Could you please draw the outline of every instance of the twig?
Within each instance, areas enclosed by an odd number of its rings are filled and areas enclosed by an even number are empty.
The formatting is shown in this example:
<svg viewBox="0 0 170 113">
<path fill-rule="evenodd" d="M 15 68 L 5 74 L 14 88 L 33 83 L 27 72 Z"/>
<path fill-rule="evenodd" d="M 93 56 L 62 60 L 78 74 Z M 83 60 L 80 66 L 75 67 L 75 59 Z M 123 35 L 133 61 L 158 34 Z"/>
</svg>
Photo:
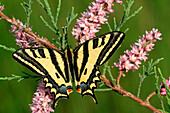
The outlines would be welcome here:
<svg viewBox="0 0 170 113">
<path fill-rule="evenodd" d="M 119 84 L 119 86 L 117 85 L 113 85 L 113 83 L 108 80 L 103 74 L 101 77 L 100 75 L 100 78 L 103 82 L 109 86 L 115 91 L 121 94 L 126 97 L 128 97 L 134 100 L 139 103 L 143 106 L 144 106 L 153 111 L 156 113 L 163 113 L 154 107 L 149 103 L 145 101 L 144 101 L 141 99 L 135 96 L 129 92 L 128 92 L 122 88 L 121 88 Z"/>
<path fill-rule="evenodd" d="M 155 91 L 149 95 L 146 100 L 146 102 L 150 103 L 149 100 L 150 98 L 156 94 L 158 93 Z"/>
<path fill-rule="evenodd" d="M 5 20 L 10 23 L 14 25 L 20 29 L 21 29 L 35 38 L 37 42 L 40 42 L 44 44 L 44 46 L 49 47 L 54 49 L 58 49 L 58 48 L 51 44 L 46 38 L 44 39 L 41 38 L 37 35 L 31 31 L 30 32 L 29 28 L 24 27 L 17 23 L 15 18 L 13 18 L 11 19 L 0 11 L 0 18 Z"/>
<path fill-rule="evenodd" d="M 118 76 L 117 79 L 117 84 L 119 87 L 119 83 L 122 75 L 123 75 L 123 71 L 120 71 Z"/>
</svg>

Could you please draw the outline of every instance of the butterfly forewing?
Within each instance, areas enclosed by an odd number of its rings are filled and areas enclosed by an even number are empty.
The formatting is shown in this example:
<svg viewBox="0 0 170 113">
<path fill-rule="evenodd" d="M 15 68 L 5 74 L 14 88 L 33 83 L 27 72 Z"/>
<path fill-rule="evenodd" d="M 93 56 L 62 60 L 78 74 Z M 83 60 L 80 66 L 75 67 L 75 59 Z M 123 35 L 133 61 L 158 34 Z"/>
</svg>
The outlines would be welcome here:
<svg viewBox="0 0 170 113">
<path fill-rule="evenodd" d="M 36 73 L 43 76 L 44 77 L 45 87 L 50 89 L 50 91 L 53 95 L 54 93 L 54 103 L 60 98 L 68 98 L 70 91 L 68 91 L 68 87 L 70 89 L 72 89 L 72 86 L 71 81 L 69 75 L 69 67 L 67 59 L 64 53 L 65 52 L 58 51 L 53 49 L 45 48 L 29 48 L 25 49 L 20 49 L 13 53 L 13 58 L 17 61 L 31 70 Z"/>
<path fill-rule="evenodd" d="M 94 94 L 94 90 L 96 87 L 96 83 L 100 81 L 99 75 L 100 77 L 100 72 L 98 68 L 98 66 L 104 64 L 112 55 L 120 45 L 122 42 L 125 36 L 125 34 L 121 32 L 115 31 L 116 32 L 111 32 L 97 37 L 86 42 L 74 49 L 74 63 L 76 79 L 75 81 L 76 83 L 78 93 L 79 92 L 83 95 L 91 95 L 97 104 L 97 101 Z"/>
</svg>

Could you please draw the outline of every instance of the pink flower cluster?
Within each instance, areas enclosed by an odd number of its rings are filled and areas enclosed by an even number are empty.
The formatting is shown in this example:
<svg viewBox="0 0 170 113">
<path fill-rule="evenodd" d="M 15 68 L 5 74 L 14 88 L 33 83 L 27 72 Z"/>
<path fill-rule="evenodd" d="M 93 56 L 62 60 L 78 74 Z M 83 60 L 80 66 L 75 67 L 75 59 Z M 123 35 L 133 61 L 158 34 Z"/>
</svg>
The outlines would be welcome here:
<svg viewBox="0 0 170 113">
<path fill-rule="evenodd" d="M 116 2 L 121 4 L 122 2 L 123 1 L 113 0 L 96 0 L 96 2 L 92 2 L 91 5 L 93 6 L 88 6 L 89 10 L 86 11 L 88 12 L 83 12 L 82 15 L 83 16 L 79 19 L 77 19 L 77 22 L 75 26 L 77 28 L 73 28 L 72 31 L 72 35 L 74 35 L 76 40 L 81 43 L 85 42 L 85 40 L 88 40 L 95 37 L 95 33 L 99 31 L 100 28 L 101 30 L 101 24 L 105 24 L 107 20 L 106 15 L 107 14 L 112 13 L 114 12 L 111 7 L 114 6 L 113 2 Z"/>
<path fill-rule="evenodd" d="M 42 44 L 39 42 L 35 42 L 35 38 L 29 34 L 25 32 L 24 32 L 22 28 L 26 28 L 26 25 L 21 22 L 21 21 L 13 19 L 13 20 L 18 26 L 19 24 L 21 28 L 17 28 L 15 25 L 11 25 L 12 30 L 10 31 L 16 34 L 14 36 L 18 37 L 16 38 L 17 46 L 18 44 L 21 48 L 36 47 L 40 47 Z M 33 29 L 29 28 L 27 28 L 31 31 Z"/>
<path fill-rule="evenodd" d="M 165 85 L 162 81 L 161 86 L 160 94 L 164 96 L 167 94 L 167 88 L 166 90 Z M 167 79 L 166 82 L 166 83 L 170 91 L 170 76 L 168 81 Z"/>
<path fill-rule="evenodd" d="M 37 92 L 34 93 L 35 95 L 33 99 L 33 103 L 31 105 L 30 103 L 30 108 L 32 112 L 33 113 L 48 113 L 53 112 L 55 111 L 51 108 L 51 104 L 53 104 L 52 95 L 46 95 L 46 91 L 47 91 L 45 88 L 43 81 L 42 83 L 37 84 L 40 86 L 37 88 Z"/>
<path fill-rule="evenodd" d="M 4 10 L 5 9 L 4 5 L 2 6 L 0 6 L 0 11 Z"/>
<path fill-rule="evenodd" d="M 153 28 L 151 32 L 147 32 L 147 30 L 145 36 L 144 34 L 142 39 L 141 37 L 135 44 L 131 46 L 131 50 L 128 50 L 124 51 L 125 54 L 121 56 L 120 57 L 119 62 L 114 63 L 115 67 L 118 67 L 119 69 L 119 70 L 128 72 L 131 68 L 133 71 L 138 69 L 140 67 L 139 64 L 141 64 L 141 60 L 146 61 L 147 57 L 146 55 L 148 55 L 147 52 L 151 51 L 153 49 L 154 43 L 154 42 L 158 40 L 162 40 L 163 39 L 159 36 L 163 35 L 159 32 L 158 33 L 158 29 Z"/>
</svg>

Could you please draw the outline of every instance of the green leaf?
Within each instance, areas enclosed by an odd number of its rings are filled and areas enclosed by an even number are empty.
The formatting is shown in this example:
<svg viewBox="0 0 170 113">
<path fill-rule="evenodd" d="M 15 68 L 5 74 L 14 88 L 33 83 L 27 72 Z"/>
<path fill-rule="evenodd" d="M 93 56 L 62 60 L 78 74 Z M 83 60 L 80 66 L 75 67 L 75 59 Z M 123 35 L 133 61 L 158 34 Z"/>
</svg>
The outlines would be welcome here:
<svg viewBox="0 0 170 113">
<path fill-rule="evenodd" d="M 125 33 L 130 30 L 128 29 L 130 28 L 125 28 L 127 29 L 123 32 Z"/>
<path fill-rule="evenodd" d="M 130 15 L 130 10 L 134 2 L 134 0 L 127 0 L 127 2 L 126 0 L 127 4 L 126 6 L 123 2 L 122 5 L 124 10 L 124 14 L 121 21 L 120 22 L 117 28 L 116 28 L 115 24 L 116 26 L 115 22 L 116 24 L 115 19 L 114 17 L 114 30 L 120 31 L 120 30 L 125 23 L 131 18 L 134 17 L 138 12 L 139 14 L 139 12 L 142 8 L 142 6 L 138 8 L 135 12 Z M 128 29 L 124 30 L 127 32 Z"/>
<path fill-rule="evenodd" d="M 52 22 L 54 26 L 56 26 L 53 15 L 52 14 L 50 6 L 48 2 L 48 0 L 44 0 L 44 2 L 46 6 L 46 11 L 49 17 L 51 18 L 51 22 Z"/>
<path fill-rule="evenodd" d="M 147 68 L 144 64 L 143 67 L 143 71 L 141 75 L 139 72 L 139 84 L 138 88 L 137 97 L 139 97 L 142 84 L 145 79 L 149 76 L 153 74 L 156 74 L 155 72 L 157 71 L 155 70 L 153 70 L 155 65 L 157 64 L 162 60 L 164 59 L 162 58 L 157 59 L 154 63 L 152 58 L 151 61 L 148 61 L 148 65 Z M 157 77 L 156 75 L 155 77 Z"/>
<path fill-rule="evenodd" d="M 157 59 L 153 64 L 152 62 L 152 66 L 156 65 L 157 64 L 162 60 L 165 58 L 161 58 Z"/>
<path fill-rule="evenodd" d="M 116 19 L 114 16 L 113 20 L 114 26 L 114 31 L 118 30 L 117 29 L 117 26 Z"/>
<path fill-rule="evenodd" d="M 158 71 L 161 76 L 161 78 L 163 82 L 165 85 L 167 92 L 170 92 L 170 90 L 167 84 L 166 83 L 166 79 L 164 78 L 160 68 L 158 68 Z"/>
<path fill-rule="evenodd" d="M 160 94 L 161 85 L 159 83 L 159 77 L 157 73 L 156 66 L 154 66 L 155 78 L 155 82 L 156 80 L 155 85 L 157 90 L 157 94 L 160 100 L 160 101 L 162 108 L 163 112 L 165 112 L 164 103 L 163 102 L 163 98 Z"/>
<path fill-rule="evenodd" d="M 21 3 L 21 5 L 26 13 L 26 27 L 30 27 L 29 26 L 30 22 L 29 24 L 30 20 L 30 16 L 32 12 L 31 6 L 33 2 L 32 0 L 28 0 L 28 3 L 25 2 Z"/>
<path fill-rule="evenodd" d="M 167 102 L 170 107 L 170 99 L 168 97 Z"/>
<path fill-rule="evenodd" d="M 66 22 L 65 26 L 67 26 L 67 28 L 74 19 L 75 19 L 78 14 L 74 14 L 74 7 L 72 7 L 71 14 L 69 12 L 67 19 L 66 17 Z"/>
<path fill-rule="evenodd" d="M 60 39 L 61 43 L 61 47 L 64 48 L 66 47 L 67 43 L 67 36 L 68 28 L 71 23 L 73 20 L 74 19 L 76 18 L 77 14 L 74 14 L 74 8 L 73 6 L 70 14 L 69 12 L 67 19 L 66 17 L 65 27 L 63 27 L 63 35 Z"/>
<path fill-rule="evenodd" d="M 37 1 L 43 9 L 47 12 L 47 9 L 46 8 L 40 0 L 37 0 Z"/>
<path fill-rule="evenodd" d="M 0 43 L 0 48 L 2 48 L 6 50 L 14 52 L 15 51 L 17 50 L 11 47 L 6 47 L 5 45 L 1 45 Z"/>
<path fill-rule="evenodd" d="M 32 78 L 41 78 L 41 76 L 34 76 L 27 74 L 27 76 L 19 76 L 12 74 L 12 76 L 8 77 L 0 77 L 0 81 L 8 81 L 16 79 L 18 79 L 18 83 L 19 82 L 25 79 Z"/>
<path fill-rule="evenodd" d="M 22 76 L 17 76 L 12 74 L 12 76 L 10 77 L 0 77 L 1 82 L 3 80 L 4 81 L 5 80 L 9 80 L 7 81 L 15 79 L 20 79 L 21 77 Z"/>
<path fill-rule="evenodd" d="M 107 24 L 110 32 L 114 31 L 112 30 L 110 25 L 109 22 Z"/>
<path fill-rule="evenodd" d="M 103 89 L 94 89 L 94 91 L 112 91 L 112 89 L 110 88 L 107 88 Z"/>
<path fill-rule="evenodd" d="M 58 19 L 61 7 L 61 0 L 59 0 L 57 9 L 55 22 L 56 26 L 57 26 Z"/>
<path fill-rule="evenodd" d="M 48 24 L 48 23 L 41 15 L 40 17 L 47 27 L 49 27 L 49 29 L 51 29 L 55 34 L 56 32 L 56 30 Z"/>
</svg>

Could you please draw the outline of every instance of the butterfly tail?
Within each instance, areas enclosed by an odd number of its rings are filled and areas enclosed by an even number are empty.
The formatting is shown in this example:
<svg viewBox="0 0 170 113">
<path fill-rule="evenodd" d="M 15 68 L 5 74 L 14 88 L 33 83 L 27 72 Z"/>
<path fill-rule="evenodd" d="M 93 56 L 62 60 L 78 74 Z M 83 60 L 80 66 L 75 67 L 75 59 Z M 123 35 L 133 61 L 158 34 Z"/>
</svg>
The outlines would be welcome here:
<svg viewBox="0 0 170 113">
<path fill-rule="evenodd" d="M 81 82 L 80 86 L 77 86 L 77 91 L 81 93 L 82 96 L 86 95 L 90 95 L 93 99 L 96 104 L 98 104 L 98 102 L 94 93 L 94 89 L 98 88 L 97 87 L 97 82 L 100 82 L 100 78 L 99 77 L 101 74 L 98 68 L 99 67 L 94 66 L 94 68 L 89 78 L 85 84 L 85 82 Z"/>
</svg>

